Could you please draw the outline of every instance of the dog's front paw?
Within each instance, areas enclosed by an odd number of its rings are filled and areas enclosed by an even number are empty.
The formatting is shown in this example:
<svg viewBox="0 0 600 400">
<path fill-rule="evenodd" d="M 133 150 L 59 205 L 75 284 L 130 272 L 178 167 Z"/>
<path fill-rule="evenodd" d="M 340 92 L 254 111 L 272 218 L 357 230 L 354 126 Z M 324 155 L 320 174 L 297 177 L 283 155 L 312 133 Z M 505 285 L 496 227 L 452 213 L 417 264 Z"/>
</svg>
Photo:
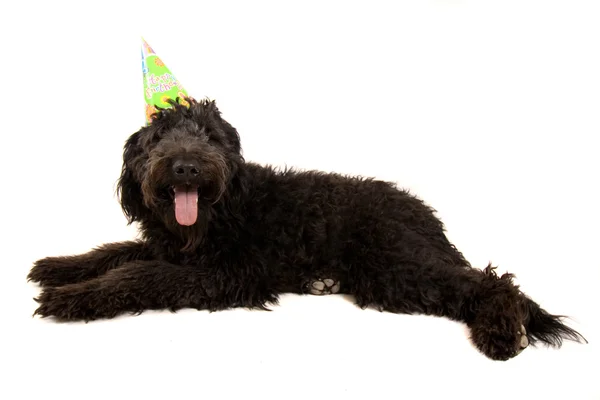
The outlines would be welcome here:
<svg viewBox="0 0 600 400">
<path fill-rule="evenodd" d="M 36 282 L 45 287 L 60 286 L 72 283 L 76 283 L 84 278 L 83 269 L 76 260 L 69 257 L 47 257 L 39 260 L 35 262 L 27 277 L 28 281 Z"/>
<path fill-rule="evenodd" d="M 95 303 L 94 296 L 98 295 L 91 291 L 82 290 L 76 285 L 69 285 L 61 287 L 48 287 L 43 290 L 39 297 L 35 298 L 39 305 L 34 314 L 43 317 L 54 317 L 59 320 L 63 321 L 84 320 L 86 321 L 93 320 L 99 317 L 98 313 L 99 309 Z"/>
</svg>

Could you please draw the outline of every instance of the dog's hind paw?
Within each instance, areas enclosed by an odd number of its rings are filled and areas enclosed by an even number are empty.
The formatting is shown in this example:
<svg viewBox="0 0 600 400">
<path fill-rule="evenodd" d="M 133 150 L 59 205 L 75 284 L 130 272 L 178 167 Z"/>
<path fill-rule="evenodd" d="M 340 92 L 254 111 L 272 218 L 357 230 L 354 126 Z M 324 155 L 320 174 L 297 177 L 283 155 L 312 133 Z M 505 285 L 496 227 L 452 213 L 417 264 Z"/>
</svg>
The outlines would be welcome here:
<svg viewBox="0 0 600 400">
<path fill-rule="evenodd" d="M 310 281 L 305 284 L 305 292 L 315 295 L 322 295 L 335 294 L 339 292 L 340 288 L 340 281 L 336 281 L 330 278 L 326 278 L 324 279 L 315 279 Z"/>
<path fill-rule="evenodd" d="M 495 360 L 507 360 L 520 354 L 529 344 L 529 340 L 524 325 L 520 324 L 512 333 L 509 329 L 503 329 L 498 326 L 482 325 L 476 325 L 471 327 L 472 333 L 472 338 L 476 346 L 488 357 Z"/>
<path fill-rule="evenodd" d="M 524 325 L 521 325 L 520 330 L 521 337 L 520 338 L 520 344 L 519 342 L 520 348 L 521 349 L 517 350 L 517 354 L 518 354 L 524 350 L 529 345 L 529 341 L 527 337 L 527 333 L 525 328 Z"/>
</svg>

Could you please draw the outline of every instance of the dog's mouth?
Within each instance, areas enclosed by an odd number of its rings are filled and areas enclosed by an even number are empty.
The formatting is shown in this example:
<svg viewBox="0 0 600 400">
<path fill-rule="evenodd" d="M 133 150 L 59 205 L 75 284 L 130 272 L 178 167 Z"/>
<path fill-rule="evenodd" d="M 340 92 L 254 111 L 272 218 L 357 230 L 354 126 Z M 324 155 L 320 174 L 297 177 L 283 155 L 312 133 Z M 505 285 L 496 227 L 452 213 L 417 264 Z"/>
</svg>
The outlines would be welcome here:
<svg viewBox="0 0 600 400">
<path fill-rule="evenodd" d="M 191 226 L 196 222 L 198 215 L 198 186 L 194 185 L 177 185 L 172 187 L 176 221 L 181 225 L 186 226 Z"/>
</svg>

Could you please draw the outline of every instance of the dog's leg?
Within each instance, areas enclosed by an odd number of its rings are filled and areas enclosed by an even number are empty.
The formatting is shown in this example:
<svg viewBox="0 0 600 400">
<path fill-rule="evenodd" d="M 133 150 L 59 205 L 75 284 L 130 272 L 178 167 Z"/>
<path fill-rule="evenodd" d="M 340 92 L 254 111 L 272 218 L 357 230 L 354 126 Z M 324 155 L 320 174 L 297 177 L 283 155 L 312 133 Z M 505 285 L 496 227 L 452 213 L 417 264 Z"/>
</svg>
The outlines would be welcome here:
<svg viewBox="0 0 600 400">
<path fill-rule="evenodd" d="M 38 282 L 43 286 L 61 286 L 67 284 L 80 282 L 97 277 L 127 262 L 138 260 L 148 260 L 153 257 L 150 251 L 141 241 L 128 241 L 126 242 L 107 244 L 84 254 L 72 256 L 56 257 L 50 257 L 39 260 L 35 263 L 28 275 L 28 280 Z"/>
<path fill-rule="evenodd" d="M 417 265 L 413 264 L 400 266 L 387 271 L 376 278 L 358 282 L 356 297 L 358 305 L 362 307 L 373 306 L 381 310 L 400 313 L 420 313 L 445 317 L 467 323 L 471 331 L 471 338 L 480 351 L 492 359 L 506 360 L 519 354 L 530 342 L 537 339 L 553 345 L 560 345 L 563 338 L 579 341 L 584 339 L 575 331 L 562 324 L 559 317 L 548 314 L 520 292 L 519 288 L 513 284 L 511 274 L 505 274 L 499 278 L 489 266 L 483 271 L 466 266 L 432 265 Z"/>
<path fill-rule="evenodd" d="M 493 267 L 489 266 L 483 270 L 483 277 L 478 289 L 478 293 L 470 303 L 472 310 L 472 317 L 466 321 L 471 330 L 471 337 L 475 345 L 485 354 L 494 359 L 504 360 L 518 354 L 531 343 L 541 342 L 549 346 L 560 347 L 564 338 L 582 343 L 587 341 L 582 335 L 562 322 L 563 317 L 549 314 L 536 303 L 521 292 L 517 286 L 512 283 L 512 274 L 505 274 L 499 277 L 495 274 Z M 519 332 L 515 336 L 514 331 L 519 322 Z M 515 347 L 515 338 L 517 342 Z"/>
<path fill-rule="evenodd" d="M 97 278 L 83 282 L 57 287 L 45 288 L 37 300 L 39 306 L 35 313 L 44 317 L 53 316 L 60 320 L 91 320 L 103 318 L 111 318 L 123 313 L 138 313 L 150 309 L 169 309 L 173 311 L 183 308 L 217 310 L 236 307 L 265 308 L 265 303 L 278 301 L 276 296 L 258 284 L 253 284 L 250 279 L 245 280 L 244 285 L 237 290 L 221 286 L 207 270 L 196 266 L 181 266 L 158 261 L 140 261 L 128 263 Z"/>
</svg>

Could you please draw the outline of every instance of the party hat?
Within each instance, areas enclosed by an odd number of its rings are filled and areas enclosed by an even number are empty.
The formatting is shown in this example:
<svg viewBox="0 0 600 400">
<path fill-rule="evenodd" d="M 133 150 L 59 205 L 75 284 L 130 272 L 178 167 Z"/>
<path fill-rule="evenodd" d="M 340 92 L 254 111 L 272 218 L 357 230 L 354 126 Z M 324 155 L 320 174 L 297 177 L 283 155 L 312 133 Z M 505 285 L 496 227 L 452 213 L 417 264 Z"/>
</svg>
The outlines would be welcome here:
<svg viewBox="0 0 600 400">
<path fill-rule="evenodd" d="M 144 39 L 142 37 L 142 63 L 144 90 L 144 94 L 146 113 L 146 123 L 150 124 L 152 120 L 151 117 L 157 110 L 157 108 L 168 108 L 173 107 L 166 101 L 171 100 L 179 101 L 179 104 L 190 105 L 183 99 L 188 96 L 186 91 L 175 77 Z"/>
</svg>

